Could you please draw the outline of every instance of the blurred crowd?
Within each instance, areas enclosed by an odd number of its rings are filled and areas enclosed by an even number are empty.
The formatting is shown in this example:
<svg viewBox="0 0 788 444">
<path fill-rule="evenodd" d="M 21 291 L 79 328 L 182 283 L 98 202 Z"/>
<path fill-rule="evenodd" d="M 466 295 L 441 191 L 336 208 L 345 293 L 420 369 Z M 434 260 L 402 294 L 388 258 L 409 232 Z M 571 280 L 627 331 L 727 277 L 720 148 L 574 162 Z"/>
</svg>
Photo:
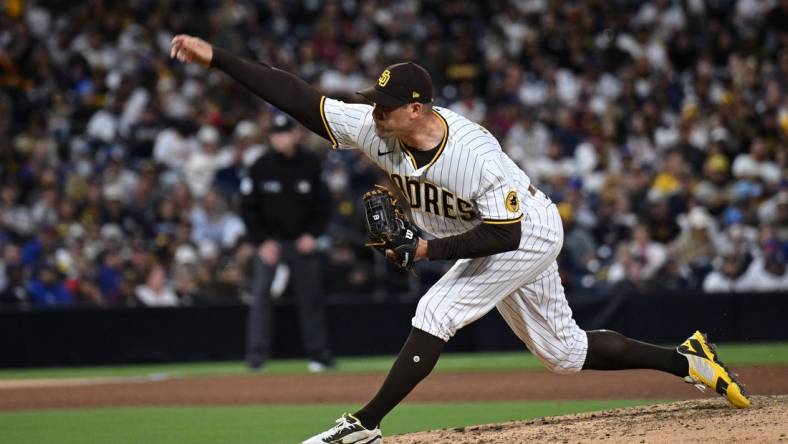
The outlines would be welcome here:
<svg viewBox="0 0 788 444">
<path fill-rule="evenodd" d="M 234 52 L 293 72 L 332 96 L 358 102 L 355 94 L 390 63 L 412 59 L 429 69 L 437 88 L 436 102 L 486 126 L 502 143 L 505 150 L 558 205 L 565 227 L 564 251 L 559 259 L 567 292 L 706 290 L 711 291 L 788 291 L 788 183 L 785 178 L 788 155 L 788 0 L 514 1 L 361 0 L 339 1 L 87 1 L 77 2 L 6 0 L 0 10 L 0 299 L 3 305 L 43 306 L 94 305 L 171 305 L 236 302 L 244 299 L 250 255 L 255 254 L 237 212 L 239 184 L 246 169 L 266 150 L 273 109 L 218 72 L 169 60 L 169 42 L 176 33 L 190 33 Z M 359 195 L 386 177 L 355 151 L 332 151 L 324 140 L 308 136 L 303 143 L 323 157 L 325 178 L 335 203 L 328 232 L 317 241 L 324 258 L 327 293 L 376 300 L 399 294 L 415 295 L 450 264 L 419 264 L 419 279 L 400 274 L 365 249 Z"/>
</svg>

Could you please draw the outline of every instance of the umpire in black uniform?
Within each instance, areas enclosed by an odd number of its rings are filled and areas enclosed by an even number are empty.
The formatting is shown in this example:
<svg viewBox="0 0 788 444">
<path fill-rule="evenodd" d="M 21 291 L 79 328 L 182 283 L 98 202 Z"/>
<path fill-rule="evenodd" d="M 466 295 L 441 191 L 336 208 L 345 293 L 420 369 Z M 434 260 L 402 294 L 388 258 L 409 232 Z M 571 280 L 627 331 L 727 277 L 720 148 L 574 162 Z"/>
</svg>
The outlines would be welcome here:
<svg viewBox="0 0 788 444">
<path fill-rule="evenodd" d="M 272 327 L 270 288 L 279 262 L 287 263 L 291 271 L 291 280 L 299 312 L 303 344 L 310 361 L 309 370 L 320 371 L 334 366 L 333 358 L 328 346 L 322 298 L 320 259 L 315 250 L 317 237 L 323 232 L 330 213 L 330 195 L 321 177 L 320 159 L 300 146 L 302 131 L 287 115 L 279 114 L 274 117 L 270 137 L 271 151 L 259 158 L 251 167 L 248 176 L 241 181 L 242 213 L 250 239 L 257 247 L 257 253 L 254 257 L 252 287 L 254 300 L 249 312 L 247 327 L 247 362 L 251 369 L 260 369 L 271 355 Z"/>
</svg>

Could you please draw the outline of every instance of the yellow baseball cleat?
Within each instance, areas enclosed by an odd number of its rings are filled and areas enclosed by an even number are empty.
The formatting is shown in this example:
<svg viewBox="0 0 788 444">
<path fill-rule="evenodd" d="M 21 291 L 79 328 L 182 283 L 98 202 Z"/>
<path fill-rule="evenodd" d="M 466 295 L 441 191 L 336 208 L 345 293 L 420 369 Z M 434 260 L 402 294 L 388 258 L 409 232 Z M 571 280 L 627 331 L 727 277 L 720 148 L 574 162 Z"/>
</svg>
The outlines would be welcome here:
<svg viewBox="0 0 788 444">
<path fill-rule="evenodd" d="M 684 378 L 686 382 L 695 384 L 699 389 L 704 390 L 709 387 L 728 399 L 731 404 L 737 408 L 747 408 L 751 405 L 745 391 L 736 377 L 718 358 L 714 345 L 709 343 L 706 335 L 697 331 L 676 349 L 679 353 L 686 357 L 689 363 L 689 375 Z"/>
</svg>

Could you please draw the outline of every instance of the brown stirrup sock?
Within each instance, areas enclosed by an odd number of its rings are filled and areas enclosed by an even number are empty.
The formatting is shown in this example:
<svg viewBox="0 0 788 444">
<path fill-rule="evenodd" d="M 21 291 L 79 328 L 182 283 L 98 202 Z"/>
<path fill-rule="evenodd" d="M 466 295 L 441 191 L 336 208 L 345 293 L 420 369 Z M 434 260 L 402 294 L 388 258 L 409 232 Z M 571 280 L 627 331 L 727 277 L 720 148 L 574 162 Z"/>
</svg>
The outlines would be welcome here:
<svg viewBox="0 0 788 444">
<path fill-rule="evenodd" d="M 608 330 L 587 331 L 588 343 L 588 350 L 583 369 L 602 370 L 647 369 L 661 370 L 683 378 L 689 374 L 689 365 L 687 359 L 677 352 L 675 348 L 657 346 L 628 338 L 616 332 Z"/>
<path fill-rule="evenodd" d="M 417 384 L 431 372 L 435 365 L 446 342 L 442 339 L 412 327 L 410 334 L 397 357 L 383 384 L 373 399 L 354 415 L 366 429 L 372 429 L 380 424 L 381 420 L 415 388 Z"/>
</svg>

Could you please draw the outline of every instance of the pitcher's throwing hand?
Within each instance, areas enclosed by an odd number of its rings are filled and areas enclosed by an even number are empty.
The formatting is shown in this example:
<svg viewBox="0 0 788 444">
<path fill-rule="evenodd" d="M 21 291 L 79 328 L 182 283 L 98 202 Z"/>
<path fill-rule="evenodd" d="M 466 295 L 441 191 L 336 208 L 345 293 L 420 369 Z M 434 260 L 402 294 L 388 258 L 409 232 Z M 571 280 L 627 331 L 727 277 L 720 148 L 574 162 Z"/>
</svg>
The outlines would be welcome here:
<svg viewBox="0 0 788 444">
<path fill-rule="evenodd" d="M 186 35 L 177 35 L 172 40 L 171 45 L 170 58 L 176 58 L 183 63 L 197 63 L 204 66 L 209 66 L 213 56 L 213 49 L 210 44 L 199 38 Z"/>
</svg>

